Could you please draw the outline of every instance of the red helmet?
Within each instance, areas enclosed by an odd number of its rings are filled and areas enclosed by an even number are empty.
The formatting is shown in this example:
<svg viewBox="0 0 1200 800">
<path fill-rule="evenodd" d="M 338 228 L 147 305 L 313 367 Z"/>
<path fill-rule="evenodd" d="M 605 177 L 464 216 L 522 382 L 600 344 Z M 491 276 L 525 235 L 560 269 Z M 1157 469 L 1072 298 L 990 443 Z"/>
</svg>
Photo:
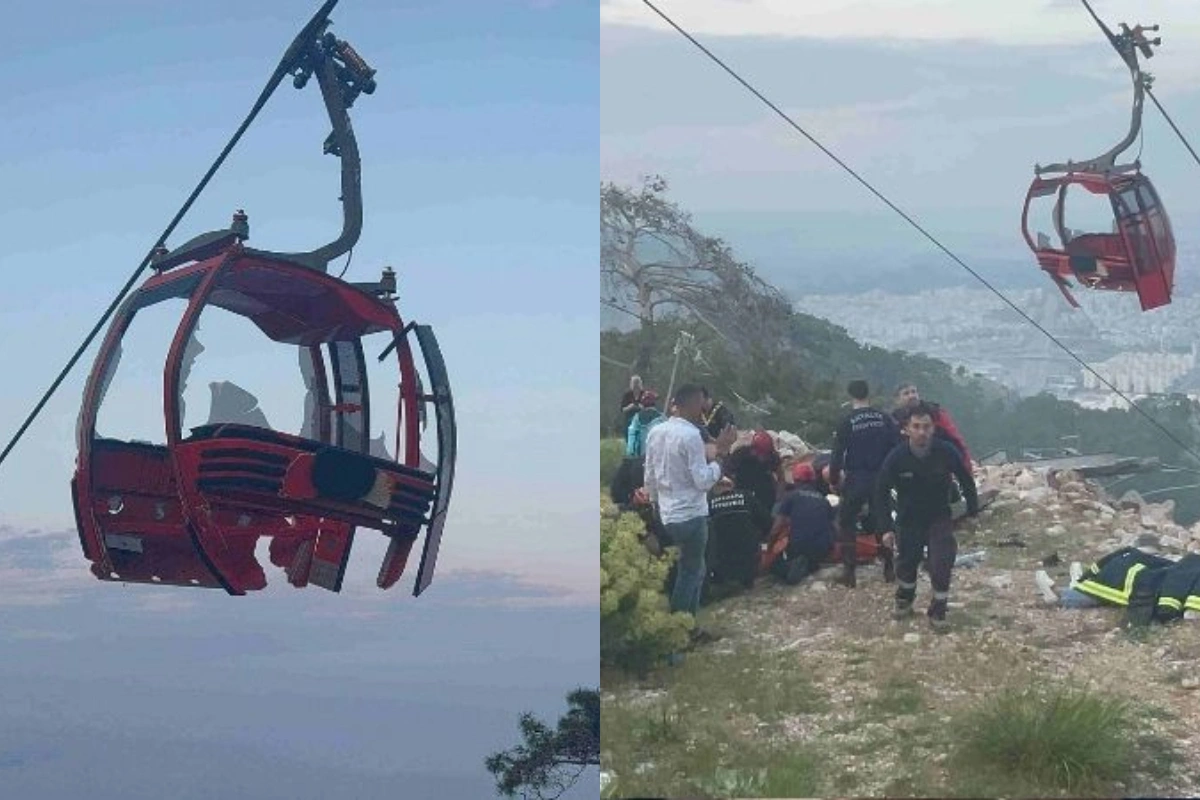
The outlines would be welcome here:
<svg viewBox="0 0 1200 800">
<path fill-rule="evenodd" d="M 810 483 L 815 482 L 816 474 L 813 467 L 809 462 L 795 464 L 792 469 L 792 475 L 794 483 Z"/>
<path fill-rule="evenodd" d="M 770 435 L 764 431 L 757 431 L 753 436 L 750 445 L 752 452 L 761 457 L 766 457 L 775 452 L 775 447 L 774 442 Z"/>
</svg>

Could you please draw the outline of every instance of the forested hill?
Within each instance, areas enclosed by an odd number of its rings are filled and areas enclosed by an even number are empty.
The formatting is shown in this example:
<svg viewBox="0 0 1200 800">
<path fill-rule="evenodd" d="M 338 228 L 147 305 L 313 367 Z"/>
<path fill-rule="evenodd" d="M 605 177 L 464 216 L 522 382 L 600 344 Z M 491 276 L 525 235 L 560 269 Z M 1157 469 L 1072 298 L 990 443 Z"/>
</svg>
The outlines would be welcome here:
<svg viewBox="0 0 1200 800">
<path fill-rule="evenodd" d="M 914 381 L 924 398 L 943 404 L 958 423 L 976 459 L 1001 449 L 1015 455 L 1032 448 L 1074 447 L 1085 453 L 1112 452 L 1134 456 L 1156 456 L 1165 464 L 1200 470 L 1200 463 L 1134 410 L 1088 410 L 1046 395 L 1019 400 L 1002 386 L 931 358 L 859 344 L 837 325 L 794 311 L 788 298 L 736 258 L 727 245 L 694 229 L 686 212 L 665 198 L 666 182 L 655 177 L 639 188 L 602 185 L 601 303 L 634 324 L 634 329 L 601 331 L 601 433 L 618 433 L 620 397 L 634 372 L 642 375 L 646 386 L 667 393 L 677 344 L 683 339 L 675 383 L 702 382 L 734 411 L 739 426 L 789 430 L 815 444 L 828 446 L 846 400 L 845 383 L 854 378 L 867 379 L 876 402 L 890 409 L 893 386 L 903 381 Z M 1194 452 L 1200 453 L 1200 406 L 1181 395 L 1142 399 L 1138 405 Z M 1200 517 L 1200 493 L 1185 488 L 1155 496 L 1155 500 L 1175 499 L 1177 520 L 1187 525 Z M 1200 482 L 1182 479 L 1177 473 L 1156 473 L 1125 480 L 1119 489 L 1134 488 L 1143 492 Z"/>
<path fill-rule="evenodd" d="M 752 425 L 793 431 L 814 444 L 827 445 L 847 400 L 845 384 L 855 378 L 867 379 L 877 404 L 890 409 L 893 388 L 902 381 L 913 381 L 927 398 L 946 405 L 966 435 L 986 449 L 1003 446 L 995 436 L 984 437 L 989 418 L 1005 417 L 1012 403 L 1004 387 L 928 357 L 861 345 L 838 326 L 808 315 L 794 314 L 789 322 L 790 343 L 776 357 L 768 360 L 737 350 L 710 327 L 675 316 L 662 319 L 655 326 L 653 354 L 642 374 L 646 387 L 667 392 L 679 331 L 690 333 L 695 340 L 680 356 L 675 384 L 700 381 L 733 410 L 741 428 Z M 625 389 L 645 333 L 610 330 L 601 333 L 602 432 L 615 433 L 620 421 L 620 398 Z"/>
</svg>

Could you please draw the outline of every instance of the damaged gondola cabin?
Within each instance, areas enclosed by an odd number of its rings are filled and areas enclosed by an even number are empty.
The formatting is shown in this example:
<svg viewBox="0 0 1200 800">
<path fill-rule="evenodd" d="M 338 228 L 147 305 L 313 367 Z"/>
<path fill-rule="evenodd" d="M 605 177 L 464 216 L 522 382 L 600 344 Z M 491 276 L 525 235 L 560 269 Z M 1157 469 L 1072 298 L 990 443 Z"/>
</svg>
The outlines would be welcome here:
<svg viewBox="0 0 1200 800">
<path fill-rule="evenodd" d="M 1168 214 L 1149 177 L 1142 172 L 1140 160 L 1118 165 L 1116 157 L 1133 144 L 1141 130 L 1144 97 L 1149 93 L 1151 77 L 1142 71 L 1137 54 L 1149 58 L 1160 39 L 1148 39 L 1144 32 L 1158 28 L 1121 25 L 1121 33 L 1115 34 L 1084 4 L 1128 67 L 1135 91 L 1130 128 L 1124 139 L 1104 154 L 1094 159 L 1035 167 L 1036 176 L 1027 191 L 1022 216 L 1022 233 L 1040 268 L 1048 274 L 1072 306 L 1079 307 L 1070 290 L 1073 281 L 1088 289 L 1136 293 L 1143 312 L 1170 304 L 1174 281 L 1176 246 Z M 1080 207 L 1086 208 L 1089 197 L 1105 199 L 1111 211 L 1107 230 L 1079 230 L 1069 224 Z M 1040 200 L 1054 198 L 1049 216 L 1031 220 L 1031 209 Z"/>
<path fill-rule="evenodd" d="M 330 0 L 297 37 L 281 66 L 300 89 L 315 74 L 333 127 L 324 149 L 341 161 L 343 229 L 337 240 L 310 252 L 286 253 L 248 248 L 249 220 L 240 210 L 230 228 L 201 235 L 173 250 L 160 247 L 149 264 L 155 272 L 118 308 L 88 378 L 77 433 L 78 459 L 71 487 L 81 546 L 100 580 L 220 588 L 236 596 L 265 587 L 267 578 L 254 553 L 259 537 L 270 538 L 270 558 L 292 584 L 340 591 L 357 527 L 376 529 L 391 539 L 376 584 L 385 589 L 396 584 L 423 529 L 425 536 L 413 594 L 420 594 L 432 580 L 453 481 L 456 446 L 454 414 L 445 366 L 431 327 L 403 320 L 396 309 L 396 274 L 387 268 L 377 283 L 351 283 L 328 274 L 329 262 L 352 249 L 361 232 L 362 214 L 357 145 L 347 112 L 357 95 L 375 91 L 374 72 L 348 44 L 327 31 Z M 273 430 L 251 394 L 232 382 L 213 382 L 208 423 L 184 428 L 183 393 L 194 361 L 205 351 L 198 334 L 206 313 L 215 308 L 247 320 L 265 337 L 293 354 L 307 388 L 303 428 L 296 434 Z M 182 310 L 174 330 L 162 333 L 170 340 L 162 387 L 165 445 L 107 437 L 96 427 L 109 384 L 120 369 L 122 339 L 138 314 L 171 300 Z M 366 358 L 392 362 L 399 387 L 399 406 L 373 405 Z M 373 416 L 397 420 L 395 443 L 371 442 Z M 437 451 L 432 457 L 420 451 L 427 405 L 433 405 Z M 367 336 L 385 337 L 381 354 L 363 352 Z M 426 381 L 418 373 L 417 354 L 423 362 Z"/>
</svg>

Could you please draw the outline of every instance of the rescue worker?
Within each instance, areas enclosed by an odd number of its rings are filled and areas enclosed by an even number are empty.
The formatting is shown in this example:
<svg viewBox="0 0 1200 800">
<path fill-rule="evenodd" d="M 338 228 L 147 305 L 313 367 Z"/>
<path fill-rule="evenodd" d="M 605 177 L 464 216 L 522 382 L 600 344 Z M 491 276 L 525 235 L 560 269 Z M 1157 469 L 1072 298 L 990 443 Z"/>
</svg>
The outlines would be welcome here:
<svg viewBox="0 0 1200 800">
<path fill-rule="evenodd" d="M 841 545 L 843 573 L 834 581 L 849 588 L 856 587 L 856 541 L 860 514 L 866 509 L 864 532 L 880 536 L 885 528 L 875 513 L 874 490 L 879 471 L 888 455 L 902 440 L 899 428 L 892 416 L 873 407 L 869 400 L 869 385 L 861 379 L 849 382 L 847 391 L 851 398 L 852 410 L 842 420 L 836 432 L 829 470 L 829 483 L 841 495 L 838 510 L 838 540 Z M 894 581 L 894 567 L 891 548 L 883 547 L 880 552 L 883 559 L 885 582 Z"/>
<path fill-rule="evenodd" d="M 830 482 L 831 472 L 830 468 L 832 457 L 831 453 L 826 451 L 820 451 L 809 461 L 815 472 L 814 485 L 817 491 L 824 495 L 834 494 L 835 491 Z"/>
<path fill-rule="evenodd" d="M 731 482 L 724 477 L 714 488 L 709 500 L 709 521 L 711 532 L 706 557 L 709 563 L 709 576 L 713 582 L 738 584 L 747 589 L 752 588 L 758 569 L 762 541 L 771 524 L 771 508 L 761 504 L 753 492 L 738 479 Z"/>
<path fill-rule="evenodd" d="M 1147 625 L 1152 621 L 1168 622 L 1181 618 L 1186 610 L 1200 611 L 1200 555 L 1189 553 L 1178 561 L 1143 552 L 1132 546 L 1108 554 L 1090 565 L 1081 577 L 1071 588 L 1105 603 L 1126 607 L 1128 621 L 1135 626 Z"/>
<path fill-rule="evenodd" d="M 892 518 L 892 489 L 896 490 L 896 520 L 883 535 L 883 545 L 897 549 L 895 606 L 892 617 L 902 619 L 913 613 L 918 568 L 924 549 L 928 547 L 928 565 L 933 595 L 927 614 L 934 631 L 944 632 L 949 624 L 945 620 L 953 564 L 957 553 L 949 496 L 951 478 L 956 476 L 966 497 L 968 517 L 979 513 L 978 495 L 973 477 L 951 445 L 934 436 L 933 410 L 927 404 L 918 403 L 907 411 L 903 428 L 907 441 L 897 446 L 884 460 L 876 488 L 877 514 L 887 524 Z"/>
<path fill-rule="evenodd" d="M 723 465 L 726 472 L 740 487 L 752 493 L 759 504 L 769 511 L 774 507 L 777 501 L 779 484 L 783 482 L 782 467 L 782 460 L 775 448 L 773 438 L 766 431 L 755 431 L 749 447 L 742 447 L 732 452 Z M 769 526 L 764 526 L 763 534 Z"/>
<path fill-rule="evenodd" d="M 895 409 L 893 415 L 898 423 L 906 415 L 908 410 L 923 402 L 931 411 L 935 428 L 935 435 L 951 444 L 959 454 L 968 470 L 972 468 L 972 460 L 966 442 L 948 411 L 937 403 L 922 401 L 916 386 L 911 381 L 897 385 L 894 395 Z"/>
<path fill-rule="evenodd" d="M 811 464 L 801 462 L 793 467 L 793 489 L 784 495 L 774 512 L 774 523 L 768 541 L 768 558 L 776 558 L 772 566 L 790 584 L 796 584 L 819 568 L 833 546 L 834 536 L 834 510 L 826 496 L 817 489 L 816 482 L 817 476 Z"/>
<path fill-rule="evenodd" d="M 706 442 L 713 442 L 726 427 L 736 425 L 732 414 L 722 402 L 715 402 L 713 397 L 706 387 L 701 387 L 704 398 L 704 411 L 702 419 L 703 430 Z"/>
</svg>

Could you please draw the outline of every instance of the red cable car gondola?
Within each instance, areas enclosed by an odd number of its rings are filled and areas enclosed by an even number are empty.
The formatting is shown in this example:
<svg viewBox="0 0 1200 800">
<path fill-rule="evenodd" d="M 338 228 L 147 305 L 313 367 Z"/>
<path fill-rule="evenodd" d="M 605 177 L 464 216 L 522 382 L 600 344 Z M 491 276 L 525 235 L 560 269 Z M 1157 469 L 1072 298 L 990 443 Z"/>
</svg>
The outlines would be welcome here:
<svg viewBox="0 0 1200 800">
<path fill-rule="evenodd" d="M 376 584 L 386 590 L 398 580 L 422 527 L 428 528 L 413 594 L 420 594 L 432 581 L 454 474 L 456 438 L 452 400 L 437 340 L 428 326 L 403 322 L 395 307 L 395 276 L 389 268 L 377 284 L 350 283 L 327 274 L 329 261 L 351 250 L 360 235 L 362 216 L 358 148 L 346 111 L 360 92 L 374 92 L 374 73 L 348 44 L 323 31 L 329 20 L 314 19 L 288 54 L 297 89 L 315 72 L 333 128 L 324 150 L 341 158 L 343 231 L 336 241 L 308 253 L 277 253 L 247 248 L 248 219 L 239 211 L 231 229 L 204 234 L 151 262 L 155 272 L 118 310 L 87 381 L 77 434 L 78 456 L 72 491 L 81 546 L 99 580 L 222 588 L 235 596 L 265 587 L 266 577 L 254 554 L 258 537 L 271 537 L 270 558 L 297 588 L 310 583 L 339 592 L 357 526 L 373 528 L 392 538 Z M 251 322 L 270 340 L 295 347 L 312 398 L 301 436 L 270 429 L 261 415 L 210 416 L 210 423 L 184 430 L 181 396 L 195 351 L 195 327 L 207 308 L 222 309 Z M 103 437 L 96 430 L 97 415 L 119 361 L 122 339 L 137 313 L 175 298 L 187 302 L 171 342 L 164 373 L 165 446 Z M 390 410 L 373 408 L 362 341 L 369 334 L 382 334 L 391 341 L 379 359 L 394 358 L 398 369 L 399 401 L 394 458 L 371 453 L 371 415 Z M 427 403 L 436 409 L 437 457 L 432 463 L 419 450 Z M 431 385 L 422 388 L 411 343 L 415 337 Z"/>
<path fill-rule="evenodd" d="M 1147 40 L 1144 30 L 1157 30 L 1159 26 L 1129 28 L 1121 23 L 1122 34 L 1116 35 L 1097 17 L 1085 0 L 1086 7 L 1130 69 L 1135 92 L 1131 126 L 1125 138 L 1103 156 L 1087 161 L 1034 167 L 1036 176 L 1027 192 L 1022 217 L 1023 234 L 1040 267 L 1049 274 L 1072 306 L 1079 307 L 1069 290 L 1071 279 L 1089 288 L 1137 293 L 1143 311 L 1169 304 L 1173 285 L 1176 249 L 1169 218 L 1149 178 L 1140 171 L 1140 160 L 1117 166 L 1116 157 L 1133 143 L 1140 130 L 1144 95 L 1153 78 L 1142 73 L 1137 56 L 1139 50 L 1147 59 L 1153 55 L 1150 45 L 1158 45 L 1161 39 Z M 1067 191 L 1073 186 L 1108 199 L 1114 216 L 1110 232 L 1080 232 L 1065 224 Z M 1057 240 L 1041 231 L 1031 236 L 1029 221 L 1030 206 L 1034 198 L 1056 196 L 1052 217 L 1052 228 Z"/>
</svg>

